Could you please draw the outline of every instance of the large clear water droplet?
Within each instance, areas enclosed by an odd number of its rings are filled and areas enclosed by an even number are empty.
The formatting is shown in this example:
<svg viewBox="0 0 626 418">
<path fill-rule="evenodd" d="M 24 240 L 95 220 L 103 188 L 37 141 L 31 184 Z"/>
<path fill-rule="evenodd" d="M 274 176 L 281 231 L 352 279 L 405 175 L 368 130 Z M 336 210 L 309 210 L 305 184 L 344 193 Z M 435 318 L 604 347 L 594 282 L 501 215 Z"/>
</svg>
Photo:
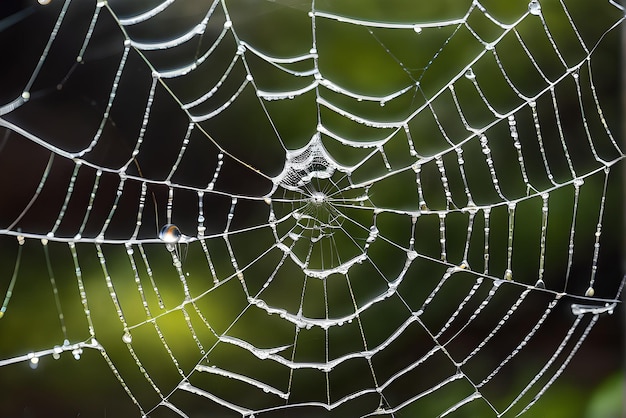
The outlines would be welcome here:
<svg viewBox="0 0 626 418">
<path fill-rule="evenodd" d="M 166 243 L 170 244 L 177 243 L 181 239 L 182 235 L 179 229 L 176 225 L 172 224 L 165 224 L 161 229 L 159 233 L 159 239 Z"/>
<path fill-rule="evenodd" d="M 589 297 L 593 297 L 595 293 L 595 291 L 593 287 L 590 287 L 586 290 L 585 295 L 585 296 Z"/>
<path fill-rule="evenodd" d="M 529 2 L 528 9 L 529 13 L 533 15 L 540 15 L 541 13 L 541 6 L 538 0 L 533 0 Z"/>
<path fill-rule="evenodd" d="M 472 69 L 470 68 L 468 69 L 467 69 L 464 75 L 467 79 L 471 80 L 475 79 L 475 75 Z"/>
<path fill-rule="evenodd" d="M 123 334 L 122 339 L 122 341 L 127 344 L 133 343 L 132 342 L 132 335 L 127 331 Z"/>
</svg>

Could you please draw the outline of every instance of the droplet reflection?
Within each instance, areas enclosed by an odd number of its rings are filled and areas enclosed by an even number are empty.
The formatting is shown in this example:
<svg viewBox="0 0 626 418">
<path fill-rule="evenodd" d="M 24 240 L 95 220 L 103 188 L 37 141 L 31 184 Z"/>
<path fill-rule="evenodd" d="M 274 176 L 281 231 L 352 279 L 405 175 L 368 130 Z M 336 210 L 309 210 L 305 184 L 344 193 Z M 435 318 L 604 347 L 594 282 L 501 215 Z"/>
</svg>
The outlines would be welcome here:
<svg viewBox="0 0 626 418">
<path fill-rule="evenodd" d="M 159 233 L 159 239 L 166 243 L 171 244 L 178 243 L 182 236 L 181 232 L 177 226 L 173 224 L 165 224 L 161 229 Z"/>
</svg>

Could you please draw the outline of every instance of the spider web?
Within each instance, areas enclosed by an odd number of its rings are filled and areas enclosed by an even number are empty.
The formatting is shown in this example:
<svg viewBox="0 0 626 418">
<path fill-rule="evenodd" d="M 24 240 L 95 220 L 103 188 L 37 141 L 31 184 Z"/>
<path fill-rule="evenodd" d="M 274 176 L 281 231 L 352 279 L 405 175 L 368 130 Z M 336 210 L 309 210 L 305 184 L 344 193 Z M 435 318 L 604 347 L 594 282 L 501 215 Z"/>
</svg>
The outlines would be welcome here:
<svg viewBox="0 0 626 418">
<path fill-rule="evenodd" d="M 570 364 L 593 327 L 616 309 L 623 281 L 618 264 L 620 201 L 619 167 L 623 157 L 616 134 L 620 106 L 614 93 L 618 72 L 614 49 L 625 10 L 613 1 L 435 2 L 431 5 L 394 1 L 381 6 L 374 1 L 115 1 L 81 2 L 65 0 L 24 6 L 2 19 L 2 47 L 14 65 L 3 69 L 0 108 L 0 169 L 3 177 L 0 225 L 2 304 L 0 364 L 6 370 L 27 363 L 39 373 L 76 359 L 108 377 L 141 416 L 466 416 L 516 416 L 531 408 Z"/>
</svg>

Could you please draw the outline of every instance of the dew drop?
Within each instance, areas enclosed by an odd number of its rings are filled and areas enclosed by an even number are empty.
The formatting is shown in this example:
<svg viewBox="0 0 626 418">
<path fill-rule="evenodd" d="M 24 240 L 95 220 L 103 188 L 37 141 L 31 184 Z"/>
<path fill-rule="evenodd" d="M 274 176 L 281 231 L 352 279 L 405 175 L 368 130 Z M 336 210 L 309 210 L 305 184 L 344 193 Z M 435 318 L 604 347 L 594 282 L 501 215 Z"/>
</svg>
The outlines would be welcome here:
<svg viewBox="0 0 626 418">
<path fill-rule="evenodd" d="M 533 15 L 540 15 L 541 13 L 541 6 L 538 0 L 533 0 L 529 2 L 528 9 L 529 13 Z"/>
<path fill-rule="evenodd" d="M 545 289 L 545 284 L 543 280 L 541 279 L 540 279 L 535 283 L 535 287 L 539 289 Z"/>
<path fill-rule="evenodd" d="M 41 5 L 47 5 L 51 3 L 51 0 L 38 0 L 38 3 Z"/>
<path fill-rule="evenodd" d="M 33 353 L 31 353 L 28 355 L 29 359 L 29 365 L 31 369 L 35 369 L 38 367 L 39 361 L 39 357 L 38 357 Z"/>
<path fill-rule="evenodd" d="M 472 69 L 470 68 L 468 69 L 467 69 L 464 75 L 467 79 L 471 80 L 475 79 L 475 75 Z"/>
<path fill-rule="evenodd" d="M 0 319 L 2 319 L 4 315 L 4 311 L 0 311 Z"/>
<path fill-rule="evenodd" d="M 182 235 L 179 229 L 176 225 L 172 224 L 165 224 L 161 229 L 159 233 L 159 239 L 164 242 L 170 244 L 177 243 L 181 239 Z"/>
<path fill-rule="evenodd" d="M 593 297 L 595 295 L 595 291 L 593 287 L 590 287 L 586 290 L 585 295 L 587 297 Z"/>
<path fill-rule="evenodd" d="M 512 281 L 511 280 L 513 275 L 512 270 L 508 269 L 505 271 L 504 278 L 506 280 Z"/>
<path fill-rule="evenodd" d="M 96 3 L 96 7 L 101 8 L 105 6 L 107 2 L 106 0 L 98 0 L 97 5 Z"/>
<path fill-rule="evenodd" d="M 63 350 L 60 346 L 56 345 L 53 349 L 53 355 L 52 353 L 53 359 L 58 360 L 61 356 L 61 354 Z"/>
<path fill-rule="evenodd" d="M 133 343 L 132 342 L 132 335 L 127 331 L 123 334 L 122 339 L 122 341 L 127 344 Z"/>
<path fill-rule="evenodd" d="M 30 93 L 28 91 L 24 91 L 21 95 L 21 97 L 22 97 L 24 101 L 28 101 L 30 98 Z"/>
</svg>

